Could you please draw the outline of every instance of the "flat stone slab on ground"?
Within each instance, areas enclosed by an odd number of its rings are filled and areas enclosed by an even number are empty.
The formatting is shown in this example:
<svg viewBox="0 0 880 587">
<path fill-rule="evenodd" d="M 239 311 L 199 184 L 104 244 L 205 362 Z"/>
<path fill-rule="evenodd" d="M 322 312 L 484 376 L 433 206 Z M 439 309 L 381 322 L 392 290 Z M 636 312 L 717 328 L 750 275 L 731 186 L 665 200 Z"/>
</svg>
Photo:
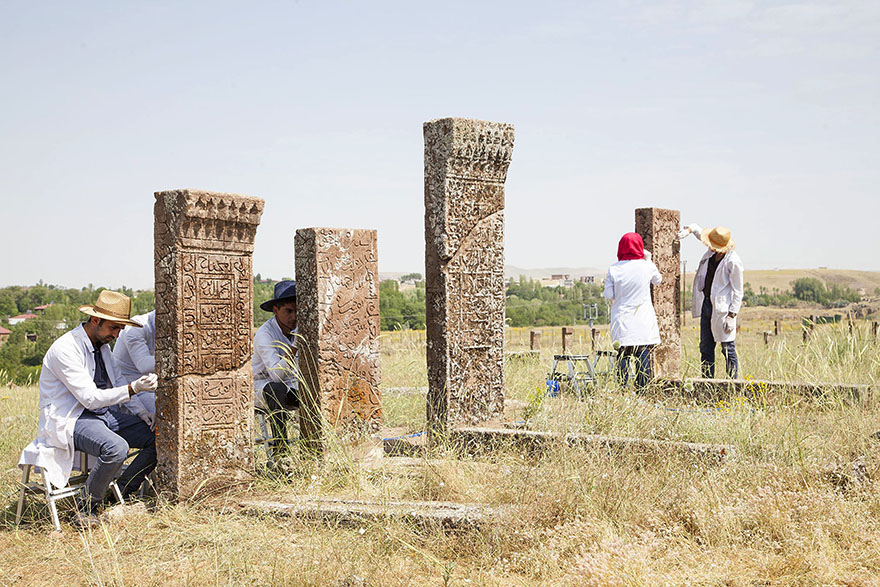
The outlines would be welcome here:
<svg viewBox="0 0 880 587">
<path fill-rule="evenodd" d="M 814 383 L 791 381 L 750 380 L 742 379 L 715 379 L 693 378 L 683 380 L 669 380 L 661 381 L 661 385 L 667 390 L 697 399 L 717 399 L 735 394 L 744 395 L 750 395 L 786 392 L 809 396 L 821 396 L 827 394 L 842 394 L 853 399 L 867 398 L 873 389 L 868 385 L 837 383 Z"/>
<path fill-rule="evenodd" d="M 489 450 L 504 444 L 519 446 L 532 452 L 546 448 L 555 443 L 563 442 L 574 447 L 594 447 L 611 449 L 617 451 L 681 452 L 718 461 L 722 461 L 735 457 L 736 449 L 731 445 L 699 443 L 613 436 L 528 430 L 468 427 L 459 427 L 450 432 L 450 439 L 455 443 L 460 443 L 467 450 L 477 452 Z"/>
<path fill-rule="evenodd" d="M 540 360 L 540 351 L 536 350 L 531 350 L 527 351 L 509 351 L 504 353 L 505 360 Z"/>
<path fill-rule="evenodd" d="M 239 503 L 239 508 L 245 513 L 256 515 L 263 514 L 353 526 L 359 526 L 366 522 L 378 522 L 390 520 L 404 521 L 428 528 L 440 527 L 451 530 L 472 529 L 500 518 L 504 512 L 502 508 L 495 508 L 482 504 L 468 504 L 451 502 L 395 501 L 375 501 L 301 496 L 289 501 L 246 500 Z"/>
<path fill-rule="evenodd" d="M 474 427 L 460 427 L 450 431 L 449 437 L 451 442 L 460 446 L 470 453 L 483 454 L 504 446 L 516 446 L 530 452 L 539 451 L 562 442 L 575 447 L 598 447 L 622 451 L 680 452 L 717 461 L 722 461 L 736 457 L 736 449 L 732 445 L 700 443 L 573 433 L 563 433 L 517 429 Z M 418 458 L 425 455 L 428 448 L 428 441 L 425 435 L 389 438 L 383 439 L 383 445 L 386 456 Z"/>
</svg>

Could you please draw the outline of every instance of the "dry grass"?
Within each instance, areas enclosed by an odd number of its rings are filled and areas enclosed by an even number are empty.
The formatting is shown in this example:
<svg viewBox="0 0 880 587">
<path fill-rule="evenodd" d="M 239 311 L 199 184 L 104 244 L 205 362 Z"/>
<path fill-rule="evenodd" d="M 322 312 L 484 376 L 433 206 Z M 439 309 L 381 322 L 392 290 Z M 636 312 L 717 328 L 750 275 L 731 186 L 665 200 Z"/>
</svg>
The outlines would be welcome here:
<svg viewBox="0 0 880 587">
<path fill-rule="evenodd" d="M 0 532 L 0 584 L 115 584 L 444 585 L 635 585 L 878 584 L 880 561 L 880 496 L 875 480 L 880 474 L 880 444 L 869 437 L 880 425 L 880 405 L 870 396 L 853 403 L 838 397 L 811 398 L 782 394 L 758 401 L 734 398 L 720 405 L 697 406 L 652 394 L 637 396 L 610 383 L 581 402 L 569 396 L 544 399 L 540 393 L 553 351 L 545 348 L 539 361 L 521 360 L 508 364 L 507 383 L 511 419 L 521 419 L 529 408 L 531 428 L 734 444 L 740 458 L 717 467 L 678 455 L 611 454 L 603 450 L 556 449 L 535 458 L 504 451 L 484 460 L 459 460 L 439 449 L 418 467 L 363 467 L 339 449 L 321 466 L 295 457 L 290 480 L 256 475 L 248 495 L 316 494 L 381 499 L 451 500 L 511 506 L 509 518 L 482 530 L 450 534 L 419 530 L 395 522 L 344 528 L 244 516 L 237 512 L 235 494 L 138 513 L 83 534 L 66 527 L 63 536 L 53 536 L 45 511 L 32 511 L 28 525 L 13 529 L 17 455 L 36 429 L 36 390 L 0 388 L 0 456 L 6 465 L 0 478 L 5 526 Z M 798 329 L 788 329 L 764 348 L 761 323 L 746 324 L 738 340 L 744 374 L 756 378 L 781 378 L 875 384 L 880 380 L 880 354 L 865 324 L 850 338 L 845 325 L 819 326 L 810 344 L 803 346 Z M 393 333 L 382 337 L 383 387 L 391 388 L 383 402 L 387 424 L 415 431 L 424 425 L 424 342 L 418 333 Z M 697 375 L 696 333 L 685 328 L 684 375 Z M 508 348 L 518 351 L 528 346 L 528 331 L 511 330 Z M 560 337 L 558 328 L 546 329 L 542 342 L 548 347 Z M 576 334 L 575 351 L 587 351 L 590 338 Z"/>
</svg>

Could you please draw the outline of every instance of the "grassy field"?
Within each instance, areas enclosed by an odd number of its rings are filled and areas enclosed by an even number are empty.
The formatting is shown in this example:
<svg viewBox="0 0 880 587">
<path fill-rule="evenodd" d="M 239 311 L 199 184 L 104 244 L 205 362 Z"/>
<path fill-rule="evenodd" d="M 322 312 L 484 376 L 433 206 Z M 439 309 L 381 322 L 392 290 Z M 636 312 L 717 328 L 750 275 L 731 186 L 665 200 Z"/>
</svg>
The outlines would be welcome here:
<svg viewBox="0 0 880 587">
<path fill-rule="evenodd" d="M 698 585 L 880 585 L 880 444 L 870 436 L 880 428 L 880 405 L 871 395 L 854 402 L 838 396 L 806 397 L 783 394 L 756 399 L 733 398 L 698 406 L 653 391 L 639 396 L 608 381 L 581 402 L 569 395 L 545 399 L 542 386 L 554 351 L 559 352 L 559 328 L 544 329 L 540 359 L 509 361 L 506 374 L 508 420 L 527 420 L 529 428 L 733 444 L 739 457 L 717 466 L 676 454 L 612 453 L 598 449 L 559 448 L 535 457 L 502 451 L 487 459 L 458 459 L 441 449 L 416 467 L 368 466 L 339 449 L 321 465 L 293 456 L 289 479 L 256 474 L 249 486 L 198 502 L 137 510 L 94 531 L 53 533 L 45 509 L 34 509 L 21 529 L 13 528 L 18 454 L 36 433 L 36 389 L 0 387 L 0 457 L 3 463 L 0 486 L 4 509 L 0 534 L 0 584 L 187 585 Z M 783 323 L 783 332 L 765 347 L 761 333 L 773 327 L 764 317 L 746 317 L 738 342 L 744 377 L 877 384 L 880 380 L 880 355 L 867 323 L 858 323 L 851 336 L 845 324 L 820 326 L 805 346 L 797 322 Z M 421 530 L 401 523 L 367 523 L 355 528 L 242 516 L 235 505 L 243 495 L 280 497 L 306 494 L 374 499 L 449 500 L 509 507 L 507 518 L 479 530 L 448 533 Z M 385 333 L 382 340 L 383 402 L 387 427 L 415 431 L 425 425 L 423 388 L 427 385 L 423 333 Z M 686 377 L 698 374 L 697 333 L 690 321 L 683 330 L 683 364 Z M 509 329 L 507 350 L 528 349 L 528 329 Z M 574 352 L 589 351 L 589 332 L 577 328 Z"/>
</svg>

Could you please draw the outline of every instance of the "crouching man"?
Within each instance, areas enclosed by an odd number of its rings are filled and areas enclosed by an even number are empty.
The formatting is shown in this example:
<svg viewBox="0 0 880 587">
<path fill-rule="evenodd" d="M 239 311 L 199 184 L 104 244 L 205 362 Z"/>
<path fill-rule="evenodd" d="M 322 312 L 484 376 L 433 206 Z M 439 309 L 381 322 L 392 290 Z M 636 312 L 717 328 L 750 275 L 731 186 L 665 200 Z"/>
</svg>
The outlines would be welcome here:
<svg viewBox="0 0 880 587">
<path fill-rule="evenodd" d="M 260 309 L 273 312 L 273 317 L 263 324 L 256 332 L 254 342 L 254 353 L 252 361 L 255 391 L 255 407 L 267 413 L 273 439 L 270 444 L 274 448 L 286 448 L 288 444 L 287 427 L 289 416 L 289 411 L 299 407 L 297 364 L 296 360 L 297 346 L 296 290 L 294 281 L 282 281 L 275 285 L 273 298 L 261 304 Z"/>
<path fill-rule="evenodd" d="M 55 487 L 63 487 L 67 484 L 74 464 L 74 451 L 81 451 L 98 458 L 88 475 L 84 494 L 77 498 L 77 511 L 74 522 L 81 527 L 98 525 L 98 509 L 111 482 L 118 476 L 117 482 L 125 498 L 137 489 L 156 464 L 155 435 L 148 425 L 138 417 L 122 412 L 118 406 L 140 391 L 155 390 L 157 382 L 155 374 L 146 375 L 130 383 L 124 381 L 118 376 L 109 345 L 126 325 L 140 326 L 130 319 L 130 300 L 126 295 L 104 289 L 94 305 L 81 306 L 79 310 L 89 316 L 88 320 L 55 341 L 44 357 L 40 379 L 40 414 L 37 437 L 22 453 L 19 465 L 30 464 L 44 469 L 44 478 Z M 142 449 L 123 474 L 119 476 L 130 447 Z"/>
</svg>

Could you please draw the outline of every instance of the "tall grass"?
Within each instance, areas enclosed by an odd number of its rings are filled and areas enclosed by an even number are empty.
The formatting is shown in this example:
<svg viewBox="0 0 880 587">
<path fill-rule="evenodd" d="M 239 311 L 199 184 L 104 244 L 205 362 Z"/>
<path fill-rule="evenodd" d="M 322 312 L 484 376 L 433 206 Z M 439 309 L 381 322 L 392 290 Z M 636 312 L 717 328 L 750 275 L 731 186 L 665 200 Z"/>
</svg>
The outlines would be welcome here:
<svg viewBox="0 0 880 587">
<path fill-rule="evenodd" d="M 0 492 L 4 497 L 6 528 L 0 531 L 0 582 L 98 584 L 460 585 L 875 584 L 880 573 L 880 498 L 875 480 L 880 472 L 880 444 L 870 437 L 880 426 L 880 410 L 874 397 L 805 397 L 786 392 L 750 398 L 726 398 L 724 403 L 695 404 L 652 391 L 639 396 L 609 380 L 579 401 L 572 395 L 544 398 L 544 386 L 559 329 L 546 329 L 539 358 L 507 361 L 507 420 L 527 420 L 529 428 L 733 444 L 739 457 L 716 466 L 682 455 L 557 447 L 537 456 L 502 450 L 487 458 L 461 458 L 441 448 L 418 460 L 364 458 L 366 442 L 336 441 L 329 457 L 320 463 L 292 453 L 287 475 L 256 474 L 248 494 L 288 500 L 304 494 L 383 500 L 450 500 L 506 507 L 504 517 L 480 530 L 455 533 L 422 530 L 396 522 L 367 522 L 351 528 L 239 515 L 237 493 L 215 496 L 204 502 L 162 506 L 112 522 L 99 531 L 79 534 L 67 527 L 62 537 L 51 537 L 46 512 L 30 511 L 27 526 L 12 530 L 17 455 L 37 429 L 36 389 L 0 387 L 0 454 L 4 463 Z M 745 324 L 737 340 L 743 374 L 755 378 L 876 384 L 880 378 L 880 352 L 864 325 L 850 335 L 846 325 L 819 325 L 805 345 L 798 330 L 788 330 L 764 347 L 761 324 Z M 422 430 L 425 414 L 424 338 L 418 333 L 390 333 L 381 339 L 385 422 L 397 431 Z M 699 374 L 696 331 L 684 330 L 683 365 L 686 377 Z M 528 348 L 528 334 L 512 330 L 508 342 L 509 350 Z M 589 334 L 575 337 L 575 352 L 589 351 Z"/>
</svg>

